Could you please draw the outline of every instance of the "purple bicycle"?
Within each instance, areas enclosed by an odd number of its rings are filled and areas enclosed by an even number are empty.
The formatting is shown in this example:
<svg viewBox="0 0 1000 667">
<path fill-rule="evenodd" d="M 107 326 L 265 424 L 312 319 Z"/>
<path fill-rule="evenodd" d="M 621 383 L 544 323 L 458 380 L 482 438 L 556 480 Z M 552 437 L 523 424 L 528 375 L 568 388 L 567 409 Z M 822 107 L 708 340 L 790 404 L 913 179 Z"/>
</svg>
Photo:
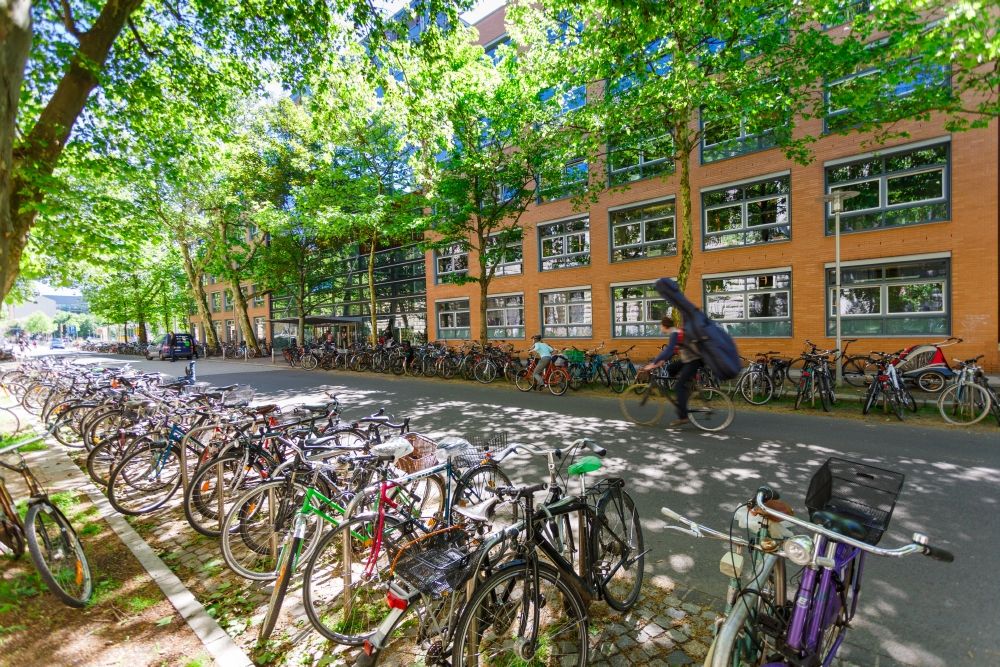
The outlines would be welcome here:
<svg viewBox="0 0 1000 667">
<path fill-rule="evenodd" d="M 950 552 L 930 545 L 926 535 L 914 533 L 910 544 L 892 550 L 876 547 L 887 528 L 903 482 L 903 474 L 839 458 L 829 458 L 812 478 L 806 500 L 810 520 L 797 519 L 775 490 L 762 485 L 754 497 L 737 510 L 732 530 L 724 532 L 694 522 L 665 507 L 662 514 L 683 525 L 667 525 L 668 530 L 730 542 L 730 550 L 722 558 L 719 569 L 730 578 L 725 617 L 716 625 L 716 636 L 705 662 L 706 667 L 829 667 L 836 657 L 858 605 L 866 555 L 900 557 L 918 553 L 946 563 L 955 560 Z M 802 568 L 796 592 L 789 596 L 786 562 Z"/>
</svg>

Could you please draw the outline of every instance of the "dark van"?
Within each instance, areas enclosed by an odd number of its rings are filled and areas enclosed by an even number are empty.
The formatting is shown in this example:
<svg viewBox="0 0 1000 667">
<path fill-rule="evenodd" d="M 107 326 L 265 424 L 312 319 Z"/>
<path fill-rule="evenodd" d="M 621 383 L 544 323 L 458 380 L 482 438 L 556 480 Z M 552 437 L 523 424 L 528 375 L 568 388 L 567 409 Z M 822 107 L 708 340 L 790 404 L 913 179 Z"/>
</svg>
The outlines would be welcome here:
<svg viewBox="0 0 1000 667">
<path fill-rule="evenodd" d="M 174 336 L 174 353 L 177 358 L 193 359 L 197 357 L 197 353 L 193 339 L 191 335 L 186 333 L 177 333 L 172 335 Z M 155 356 L 160 360 L 164 360 L 170 358 L 171 354 L 170 344 L 169 343 L 171 334 L 165 334 L 158 343 L 151 343 L 147 349 L 146 356 L 147 360 L 152 360 Z"/>
</svg>

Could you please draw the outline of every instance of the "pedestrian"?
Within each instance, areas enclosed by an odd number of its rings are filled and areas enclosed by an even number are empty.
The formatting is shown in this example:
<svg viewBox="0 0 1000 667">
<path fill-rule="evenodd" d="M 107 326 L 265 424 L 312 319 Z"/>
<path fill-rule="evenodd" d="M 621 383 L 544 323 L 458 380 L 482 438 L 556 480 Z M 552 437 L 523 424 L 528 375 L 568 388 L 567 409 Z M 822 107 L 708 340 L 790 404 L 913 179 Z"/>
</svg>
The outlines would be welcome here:
<svg viewBox="0 0 1000 667">
<path fill-rule="evenodd" d="M 674 315 L 668 315 L 661 320 L 660 327 L 663 334 L 669 336 L 668 344 L 654 360 L 642 368 L 643 371 L 651 371 L 662 366 L 668 362 L 676 351 L 680 357 L 680 364 L 671 364 L 673 371 L 668 365 L 668 373 L 677 373 L 676 387 L 677 405 L 677 418 L 670 422 L 669 427 L 676 428 L 688 423 L 688 401 L 692 382 L 697 372 L 704 364 L 693 341 L 685 341 L 684 330 L 679 327 Z"/>
<path fill-rule="evenodd" d="M 177 341 L 175 333 L 169 333 L 167 340 L 170 352 L 170 360 L 172 363 L 176 361 L 176 345 Z"/>
<path fill-rule="evenodd" d="M 540 390 L 544 389 L 545 384 L 544 371 L 551 361 L 554 350 L 551 346 L 543 342 L 541 334 L 535 334 L 532 338 L 533 344 L 532 351 L 536 353 L 539 358 L 533 375 L 534 387 Z"/>
</svg>

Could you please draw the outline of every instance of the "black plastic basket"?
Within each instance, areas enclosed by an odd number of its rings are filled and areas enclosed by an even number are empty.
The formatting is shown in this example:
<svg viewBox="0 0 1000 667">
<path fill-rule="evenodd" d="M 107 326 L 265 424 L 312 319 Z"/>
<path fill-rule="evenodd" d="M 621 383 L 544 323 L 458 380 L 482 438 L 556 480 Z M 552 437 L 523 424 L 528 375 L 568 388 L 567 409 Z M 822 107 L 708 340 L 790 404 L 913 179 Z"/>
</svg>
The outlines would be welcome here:
<svg viewBox="0 0 1000 667">
<path fill-rule="evenodd" d="M 888 528 L 897 498 L 903 485 L 904 474 L 844 459 L 830 457 L 811 479 L 806 498 L 806 505 L 812 518 L 817 511 L 829 511 L 848 516 L 862 524 L 867 529 L 862 541 L 875 546 Z"/>
</svg>

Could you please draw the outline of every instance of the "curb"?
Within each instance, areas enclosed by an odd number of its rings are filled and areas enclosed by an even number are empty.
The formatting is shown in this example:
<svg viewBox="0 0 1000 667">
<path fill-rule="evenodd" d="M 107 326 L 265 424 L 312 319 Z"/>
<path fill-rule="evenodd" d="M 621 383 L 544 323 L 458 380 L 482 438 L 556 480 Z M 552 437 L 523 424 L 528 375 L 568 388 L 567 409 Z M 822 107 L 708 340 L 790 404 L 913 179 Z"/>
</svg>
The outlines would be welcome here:
<svg viewBox="0 0 1000 667">
<path fill-rule="evenodd" d="M 207 651 L 220 667 L 251 667 L 255 664 L 206 611 L 184 584 L 160 559 L 152 549 L 112 507 L 105 496 L 88 481 L 77 478 L 78 488 L 84 490 L 99 513 L 139 562 L 200 640 Z M 69 464 L 77 474 L 80 470 L 69 458 L 61 444 L 50 438 L 46 438 L 49 447 L 46 451 L 65 457 Z"/>
</svg>

